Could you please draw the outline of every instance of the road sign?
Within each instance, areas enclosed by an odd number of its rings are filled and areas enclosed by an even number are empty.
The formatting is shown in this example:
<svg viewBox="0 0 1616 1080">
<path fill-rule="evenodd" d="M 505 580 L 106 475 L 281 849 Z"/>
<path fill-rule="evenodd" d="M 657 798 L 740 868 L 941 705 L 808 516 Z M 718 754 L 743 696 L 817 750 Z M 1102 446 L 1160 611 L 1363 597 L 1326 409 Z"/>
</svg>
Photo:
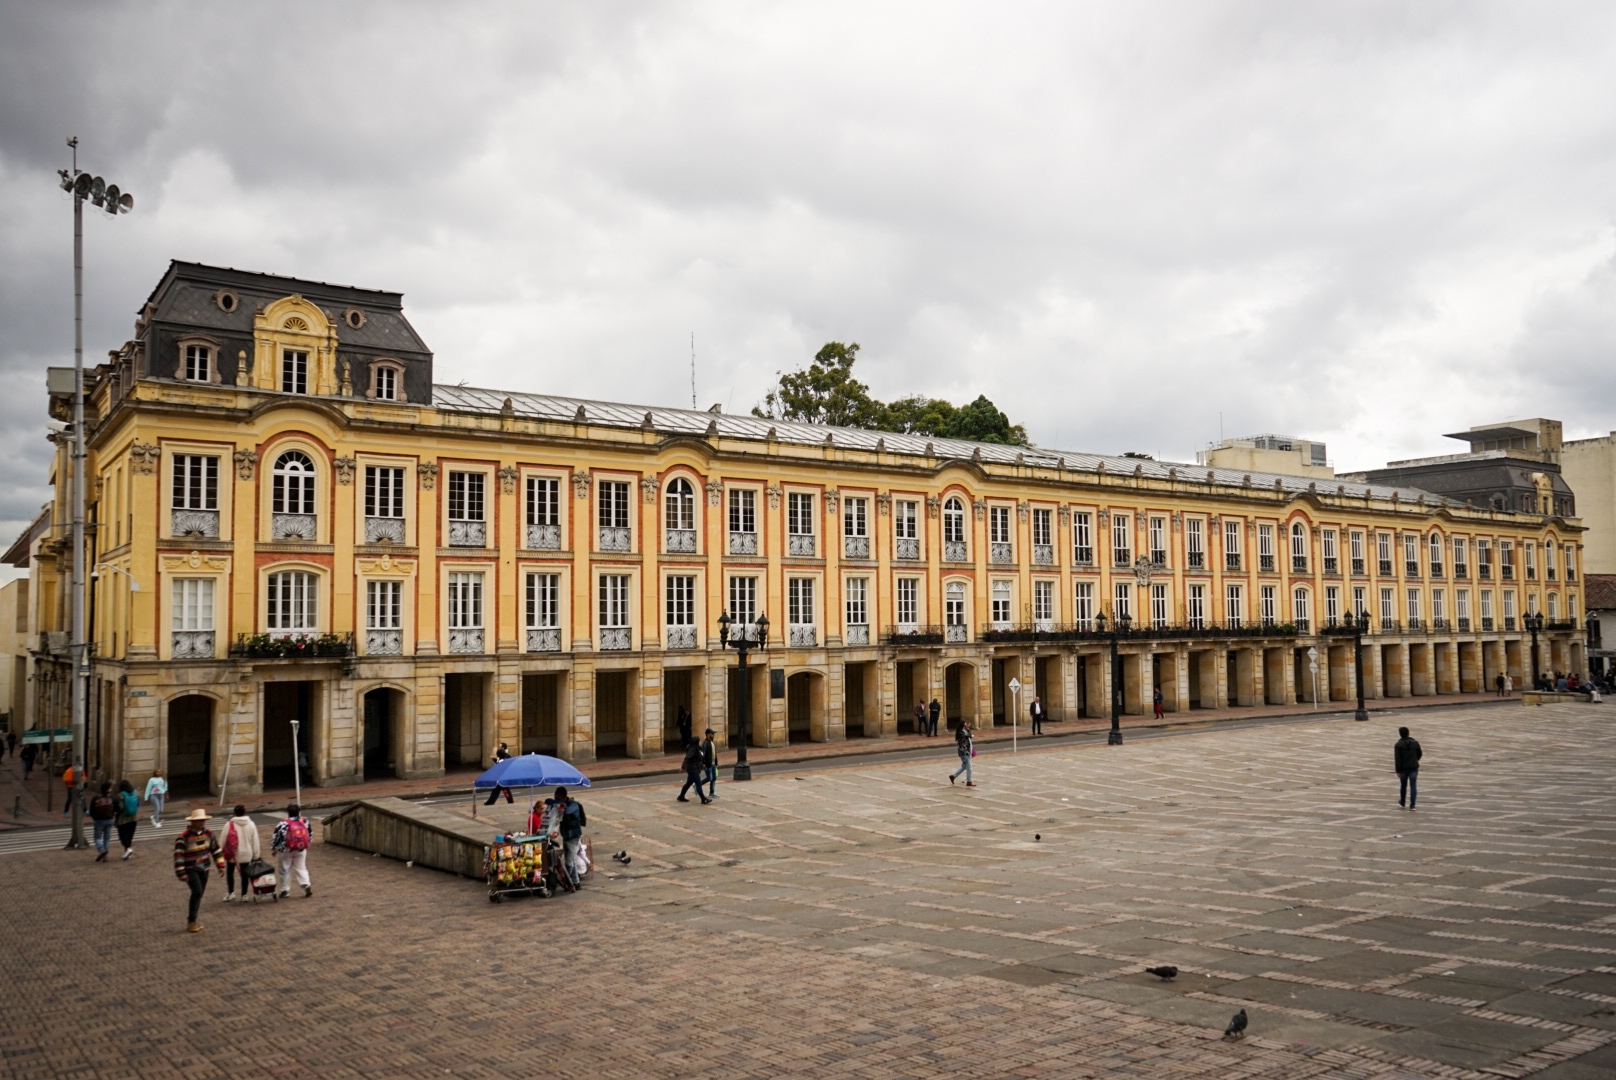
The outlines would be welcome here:
<svg viewBox="0 0 1616 1080">
<path fill-rule="evenodd" d="M 1307 652 L 1310 661 L 1316 661 L 1318 654 L 1316 647 L 1310 647 Z"/>
<path fill-rule="evenodd" d="M 1008 687 L 1013 694 L 1017 694 L 1022 686 L 1018 679 L 1013 677 L 1008 684 Z"/>
</svg>

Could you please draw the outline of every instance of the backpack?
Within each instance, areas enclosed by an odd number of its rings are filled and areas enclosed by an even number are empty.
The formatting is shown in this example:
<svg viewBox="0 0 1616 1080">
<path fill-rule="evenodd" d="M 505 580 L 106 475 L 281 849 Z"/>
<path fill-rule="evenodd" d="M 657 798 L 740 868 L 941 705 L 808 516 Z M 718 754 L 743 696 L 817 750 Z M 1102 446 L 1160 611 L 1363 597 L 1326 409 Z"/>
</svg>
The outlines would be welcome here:
<svg viewBox="0 0 1616 1080">
<path fill-rule="evenodd" d="M 295 818 L 286 820 L 286 848 L 291 851 L 303 851 L 308 849 L 310 845 L 310 837 L 308 823 L 303 818 Z"/>
<path fill-rule="evenodd" d="M 139 799 L 137 795 L 132 792 L 122 792 L 120 795 L 122 803 L 122 812 L 127 815 L 133 816 L 138 815 L 139 809 Z"/>
<path fill-rule="evenodd" d="M 112 798 L 106 795 L 98 795 L 90 802 L 90 815 L 93 820 L 110 820 L 116 815 Z"/>
</svg>

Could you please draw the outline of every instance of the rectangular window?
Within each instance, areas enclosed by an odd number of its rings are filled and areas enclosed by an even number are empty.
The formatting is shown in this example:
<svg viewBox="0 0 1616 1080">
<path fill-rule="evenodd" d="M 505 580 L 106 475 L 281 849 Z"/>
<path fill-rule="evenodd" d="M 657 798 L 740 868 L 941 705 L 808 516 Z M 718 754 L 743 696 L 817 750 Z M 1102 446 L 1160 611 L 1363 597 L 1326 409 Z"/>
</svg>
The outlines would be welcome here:
<svg viewBox="0 0 1616 1080">
<path fill-rule="evenodd" d="M 182 632 L 214 630 L 214 578 L 175 578 L 172 587 L 172 630 Z"/>
<path fill-rule="evenodd" d="M 1535 580 L 1537 576 L 1536 543 L 1529 541 L 1522 543 L 1522 563 L 1526 580 Z M 1544 550 L 1547 552 L 1553 549 L 1546 545 Z M 1548 560 L 1553 560 L 1551 555 Z"/>
<path fill-rule="evenodd" d="M 1480 617 L 1483 623 L 1482 630 L 1492 630 L 1493 617 L 1493 591 L 1484 589 L 1480 591 Z"/>
<path fill-rule="evenodd" d="M 525 628 L 531 630 L 559 628 L 559 575 L 548 573 L 530 573 L 526 575 L 524 604 Z"/>
<path fill-rule="evenodd" d="M 1113 608 L 1113 619 L 1117 622 L 1131 620 L 1133 616 L 1132 603 L 1132 588 L 1131 583 L 1117 581 L 1114 585 Z"/>
<path fill-rule="evenodd" d="M 1010 507 L 994 505 L 989 507 L 990 542 L 1007 544 L 1011 542 Z"/>
<path fill-rule="evenodd" d="M 1547 541 L 1544 545 L 1544 563 L 1545 575 L 1548 580 L 1556 580 L 1555 552 L 1556 545 Z M 1533 545 L 1527 544 L 1527 577 L 1531 577 L 1533 573 L 1532 560 L 1531 556 Z"/>
<path fill-rule="evenodd" d="M 200 345 L 188 345 L 185 350 L 184 377 L 187 381 L 204 382 L 211 382 L 211 348 Z"/>
<path fill-rule="evenodd" d="M 1468 630 L 1470 618 L 1469 589 L 1458 589 L 1455 594 L 1455 616 L 1459 630 Z"/>
<path fill-rule="evenodd" d="M 1428 553 L 1430 573 L 1432 577 L 1440 577 L 1443 573 L 1443 558 L 1444 544 L 1441 535 L 1433 532 L 1428 538 Z"/>
<path fill-rule="evenodd" d="M 1243 590 L 1240 584 L 1230 583 L 1226 585 L 1225 606 L 1225 621 L 1227 628 L 1237 629 L 1244 625 Z"/>
<path fill-rule="evenodd" d="M 1307 528 L 1300 522 L 1293 522 L 1291 529 L 1291 547 L 1292 569 L 1293 573 L 1305 573 L 1307 569 L 1308 546 L 1307 537 Z"/>
<path fill-rule="evenodd" d="M 1500 541 L 1498 545 L 1500 578 L 1506 580 L 1512 579 L 1514 575 L 1513 552 L 1513 543 L 1508 541 Z"/>
<path fill-rule="evenodd" d="M 694 576 L 676 575 L 666 578 L 665 597 L 665 625 L 669 627 L 694 627 L 696 610 L 695 605 L 696 578 Z"/>
<path fill-rule="evenodd" d="M 399 467 L 365 466 L 364 512 L 367 518 L 404 518 L 404 492 L 405 470 Z"/>
<path fill-rule="evenodd" d="M 1206 619 L 1206 600 L 1205 596 L 1206 588 L 1205 584 L 1191 584 L 1188 589 L 1188 618 L 1190 629 L 1201 629 L 1205 627 Z"/>
<path fill-rule="evenodd" d="M 1558 594 L 1552 592 L 1547 595 L 1547 617 L 1550 622 L 1558 621 Z"/>
<path fill-rule="evenodd" d="M 868 538 L 867 500 L 863 498 L 848 498 L 843 500 L 843 511 L 844 537 Z"/>
<path fill-rule="evenodd" d="M 1395 601 L 1394 590 L 1389 587 L 1382 587 L 1380 591 L 1380 616 L 1383 628 L 1390 629 L 1395 625 Z"/>
<path fill-rule="evenodd" d="M 380 400 L 391 401 L 397 398 L 397 370 L 389 366 L 381 366 L 375 370 L 375 399 Z"/>
<path fill-rule="evenodd" d="M 1203 569 L 1205 565 L 1205 554 L 1204 521 L 1199 518 L 1190 518 L 1185 521 L 1186 531 L 1187 561 L 1189 569 Z"/>
<path fill-rule="evenodd" d="M 1571 582 L 1577 580 L 1577 573 L 1574 547 L 1570 543 L 1563 546 L 1565 581 Z"/>
<path fill-rule="evenodd" d="M 847 626 L 867 627 L 869 620 L 868 591 L 868 578 L 851 578 L 846 581 L 845 609 Z"/>
<path fill-rule="evenodd" d="M 1167 586 L 1163 584 L 1151 584 L 1151 625 L 1157 629 L 1164 628 L 1168 625 L 1169 618 Z"/>
<path fill-rule="evenodd" d="M 968 640 L 968 632 L 966 624 L 966 600 L 965 587 L 962 583 L 955 581 L 947 584 L 945 594 L 945 639 L 951 642 L 962 642 Z"/>
<path fill-rule="evenodd" d="M 1032 541 L 1036 546 L 1052 546 L 1052 511 L 1048 509 L 1033 509 L 1032 514 Z"/>
<path fill-rule="evenodd" d="M 733 533 L 756 534 L 756 491 L 751 489 L 734 489 L 729 492 L 729 531 Z"/>
<path fill-rule="evenodd" d="M 479 572 L 451 572 L 448 576 L 449 629 L 481 629 L 483 625 L 483 574 Z"/>
<path fill-rule="evenodd" d="M 1258 545 L 1259 567 L 1260 572 L 1273 572 L 1276 568 L 1274 545 L 1274 532 L 1272 524 L 1258 524 Z"/>
<path fill-rule="evenodd" d="M 1239 571 L 1241 567 L 1241 532 L 1242 522 L 1235 520 L 1224 520 L 1224 541 L 1225 569 L 1229 571 Z"/>
<path fill-rule="evenodd" d="M 1336 529 L 1326 528 L 1321 531 L 1321 553 L 1323 561 L 1323 572 L 1327 574 L 1334 574 L 1339 573 L 1338 533 Z"/>
<path fill-rule="evenodd" d="M 366 586 L 366 630 L 394 630 L 402 628 L 402 613 L 403 583 L 399 581 L 367 581 Z"/>
<path fill-rule="evenodd" d="M 180 454 L 173 457 L 172 466 L 172 508 L 180 510 L 216 511 L 218 507 L 218 457 Z"/>
<path fill-rule="evenodd" d="M 1391 533 L 1377 533 L 1376 539 L 1378 572 L 1381 576 L 1389 576 L 1393 575 L 1392 542 Z"/>
<path fill-rule="evenodd" d="M 306 351 L 292 350 L 285 350 L 282 357 L 281 374 L 281 389 L 283 393 L 304 394 L 308 393 L 308 355 Z"/>
<path fill-rule="evenodd" d="M 1325 617 L 1329 626 L 1336 626 L 1340 621 L 1341 612 L 1340 605 L 1340 590 L 1338 586 L 1327 586 L 1325 590 L 1326 609 Z"/>
<path fill-rule="evenodd" d="M 1468 560 L 1467 541 L 1462 538 L 1454 538 L 1452 542 L 1454 570 L 1455 577 L 1462 578 L 1468 576 Z"/>
<path fill-rule="evenodd" d="M 299 571 L 281 571 L 269 575 L 267 579 L 266 610 L 266 626 L 270 633 L 279 635 L 315 633 L 318 625 L 318 579 L 314 573 Z"/>
<path fill-rule="evenodd" d="M 919 579 L 911 578 L 899 578 L 896 582 L 896 613 L 897 623 L 901 626 L 913 626 L 918 624 L 918 609 Z"/>
<path fill-rule="evenodd" d="M 1093 582 L 1079 582 L 1075 584 L 1074 607 L 1074 615 L 1078 630 L 1092 630 L 1095 611 L 1094 588 Z"/>
<path fill-rule="evenodd" d="M 1418 544 L 1418 537 L 1411 533 L 1405 533 L 1402 538 L 1403 542 L 1403 551 L 1406 575 L 1410 577 L 1419 576 L 1420 570 Z"/>
<path fill-rule="evenodd" d="M 481 473 L 459 472 L 449 472 L 448 477 L 448 515 L 450 521 L 481 522 L 485 521 L 485 475 Z"/>
<path fill-rule="evenodd" d="M 1502 595 L 1502 616 L 1505 624 L 1504 629 L 1508 630 L 1513 629 L 1516 615 L 1516 595 L 1514 590 L 1503 590 Z"/>
<path fill-rule="evenodd" d="M 1349 531 L 1349 542 L 1351 565 L 1351 572 L 1356 575 L 1362 575 L 1366 573 L 1365 535 L 1362 531 Z"/>
<path fill-rule="evenodd" d="M 1526 593 L 1526 609 L 1528 614 L 1536 614 L 1538 609 L 1538 597 L 1536 593 Z"/>
<path fill-rule="evenodd" d="M 598 524 L 603 529 L 612 529 L 625 530 L 630 528 L 630 484 L 625 481 L 602 481 L 599 486 L 598 509 Z"/>
<path fill-rule="evenodd" d="M 629 627 L 630 575 L 607 575 L 599 577 L 599 625 L 601 629 L 621 629 Z"/>
<path fill-rule="evenodd" d="M 1483 539 L 1477 539 L 1476 546 L 1478 577 L 1484 580 L 1491 578 L 1492 564 L 1492 556 L 1491 541 Z"/>
<path fill-rule="evenodd" d="M 915 501 L 899 500 L 894 503 L 894 519 L 895 537 L 899 539 L 918 540 L 918 505 Z"/>
<path fill-rule="evenodd" d="M 806 493 L 788 493 L 787 521 L 788 535 L 809 536 L 814 535 L 814 496 Z"/>
<path fill-rule="evenodd" d="M 1084 566 L 1092 565 L 1094 561 L 1092 526 L 1092 515 L 1088 512 L 1072 512 L 1073 554 L 1074 561 L 1077 565 Z"/>
<path fill-rule="evenodd" d="M 1406 591 L 1406 615 L 1410 629 L 1416 629 L 1420 627 L 1422 618 L 1421 611 L 1421 595 L 1420 590 L 1411 588 Z"/>
<path fill-rule="evenodd" d="M 811 626 L 815 624 L 814 590 L 815 580 L 811 578 L 790 578 L 788 582 L 788 612 L 790 626 Z"/>
<path fill-rule="evenodd" d="M 1113 513 L 1111 521 L 1113 552 L 1113 565 L 1119 567 L 1126 567 L 1132 565 L 1132 521 L 1130 515 Z"/>
<path fill-rule="evenodd" d="M 993 581 L 991 588 L 991 619 L 996 629 L 1006 628 L 1011 624 L 1012 612 L 1012 587 L 1009 581 Z"/>
<path fill-rule="evenodd" d="M 1444 626 L 1446 619 L 1445 589 L 1433 589 L 1431 607 L 1433 624 L 1439 628 Z"/>
<path fill-rule="evenodd" d="M 1165 567 L 1167 560 L 1167 552 L 1165 518 L 1154 516 L 1148 519 L 1148 532 L 1151 562 L 1157 566 Z"/>
<path fill-rule="evenodd" d="M 1038 580 L 1033 583 L 1033 615 L 1035 622 L 1041 629 L 1054 621 L 1055 582 L 1047 580 Z"/>
<path fill-rule="evenodd" d="M 1362 587 L 1353 587 L 1353 613 L 1355 618 L 1359 618 L 1367 615 L 1368 611 L 1366 597 L 1366 590 Z"/>
<path fill-rule="evenodd" d="M 548 477 L 528 477 L 526 487 L 526 524 L 534 526 L 559 526 L 560 486 L 560 478 Z"/>
<path fill-rule="evenodd" d="M 757 617 L 757 577 L 729 577 L 729 616 L 733 623 L 747 626 L 755 622 Z M 739 633 L 738 629 L 732 628 L 732 632 Z"/>
<path fill-rule="evenodd" d="M 1262 626 L 1274 626 L 1277 617 L 1276 606 L 1276 587 L 1271 585 L 1263 585 L 1260 590 L 1261 618 Z"/>
</svg>

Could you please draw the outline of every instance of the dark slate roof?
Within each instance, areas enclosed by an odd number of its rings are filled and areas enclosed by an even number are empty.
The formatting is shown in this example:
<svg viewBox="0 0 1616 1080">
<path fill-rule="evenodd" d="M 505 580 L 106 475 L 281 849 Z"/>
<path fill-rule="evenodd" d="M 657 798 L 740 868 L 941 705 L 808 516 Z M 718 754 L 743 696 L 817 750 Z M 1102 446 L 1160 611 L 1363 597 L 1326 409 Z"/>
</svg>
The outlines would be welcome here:
<svg viewBox="0 0 1616 1080">
<path fill-rule="evenodd" d="M 1584 574 L 1585 611 L 1616 610 L 1616 574 Z"/>
<path fill-rule="evenodd" d="M 1573 494 L 1555 464 L 1512 458 L 1496 452 L 1473 455 L 1453 455 L 1427 462 L 1414 461 L 1378 469 L 1365 470 L 1363 474 L 1370 482 L 1409 485 L 1418 489 L 1459 499 L 1495 492 L 1517 490 L 1536 491 L 1533 474 L 1542 473 L 1549 476 L 1552 489 L 1559 494 Z"/>
<path fill-rule="evenodd" d="M 402 294 L 184 262 L 174 261 L 147 301 L 157 306 L 155 320 L 251 335 L 255 308 L 296 293 L 321 307 L 336 324 L 341 345 L 383 352 L 429 355 L 430 351 L 402 313 Z M 229 288 L 241 299 L 235 311 L 226 313 L 212 299 L 220 288 Z M 365 324 L 357 330 L 341 320 L 342 312 L 353 306 L 365 312 Z"/>
<path fill-rule="evenodd" d="M 432 404 L 445 411 L 498 414 L 508 398 L 517 416 L 554 421 L 574 421 L 581 406 L 589 424 L 641 429 L 647 422 L 659 433 L 703 436 L 715 423 L 719 437 L 763 442 L 772 428 L 779 442 L 797 445 L 823 446 L 829 436 L 836 446 L 874 452 L 879 441 L 888 453 L 924 456 L 929 444 L 936 459 L 969 460 L 978 453 L 984 462 L 1014 466 L 1019 458 L 1026 466 L 1095 473 L 1102 464 L 1110 475 L 1132 475 L 1137 468 L 1144 477 L 1167 481 L 1172 471 L 1180 481 L 1205 480 L 1210 473 L 1219 485 L 1242 486 L 1248 474 L 1253 488 L 1274 489 L 1276 480 L 1287 493 L 1305 493 L 1316 483 L 1319 493 L 1334 493 L 1339 487 L 1348 495 L 1362 498 L 1368 489 L 1377 498 L 1390 499 L 1394 493 L 1411 504 L 1423 496 L 1429 506 L 1444 505 L 1444 500 L 1419 490 L 1265 473 L 1251 473 L 1186 464 L 1109 455 L 931 437 L 690 410 L 440 384 L 434 384 Z"/>
</svg>

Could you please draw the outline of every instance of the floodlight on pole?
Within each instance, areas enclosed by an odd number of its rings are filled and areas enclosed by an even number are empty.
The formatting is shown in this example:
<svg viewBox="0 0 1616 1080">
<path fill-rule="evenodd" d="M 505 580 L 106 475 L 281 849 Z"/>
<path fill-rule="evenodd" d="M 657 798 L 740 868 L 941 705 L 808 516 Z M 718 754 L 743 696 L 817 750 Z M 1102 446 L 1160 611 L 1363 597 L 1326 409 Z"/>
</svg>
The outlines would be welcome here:
<svg viewBox="0 0 1616 1080">
<path fill-rule="evenodd" d="M 71 195 L 74 225 L 74 388 L 69 475 L 72 489 L 71 658 L 74 673 L 71 681 L 72 751 L 75 785 L 70 795 L 72 822 L 67 849 L 87 848 L 83 824 L 84 752 L 90 670 L 86 620 L 85 525 L 86 487 L 85 471 L 83 337 L 83 203 L 88 200 L 114 217 L 133 208 L 133 196 L 76 167 L 77 136 L 66 139 L 72 151 L 71 169 L 59 170 L 60 187 Z"/>
</svg>

